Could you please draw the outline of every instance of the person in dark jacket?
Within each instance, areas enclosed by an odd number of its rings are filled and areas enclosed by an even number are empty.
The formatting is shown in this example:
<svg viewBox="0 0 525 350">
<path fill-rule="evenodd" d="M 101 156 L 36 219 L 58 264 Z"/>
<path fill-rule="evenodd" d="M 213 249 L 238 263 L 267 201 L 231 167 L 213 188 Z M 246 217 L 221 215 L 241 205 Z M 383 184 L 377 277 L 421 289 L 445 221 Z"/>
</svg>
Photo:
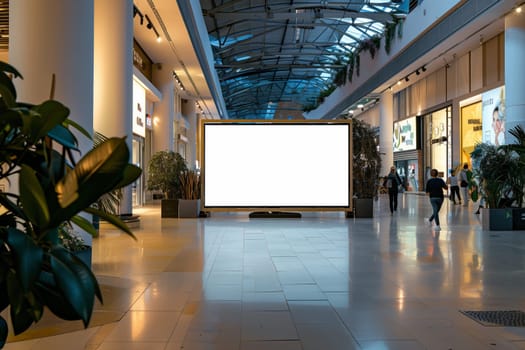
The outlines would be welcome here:
<svg viewBox="0 0 525 350">
<path fill-rule="evenodd" d="M 399 188 L 403 183 L 399 175 L 396 170 L 395 166 L 390 167 L 390 172 L 385 178 L 384 187 L 387 187 L 389 196 L 389 205 L 392 216 L 393 212 L 397 210 L 398 202 L 398 198 Z"/>
<path fill-rule="evenodd" d="M 433 212 L 429 219 L 429 222 L 431 225 L 434 220 L 436 227 L 435 225 L 434 230 L 439 231 L 440 229 L 439 212 L 444 201 L 444 197 L 443 190 L 447 190 L 448 188 L 447 184 L 442 179 L 437 177 L 438 173 L 437 169 L 432 169 L 430 173 L 431 177 L 427 182 L 425 191 L 429 197 Z"/>
</svg>

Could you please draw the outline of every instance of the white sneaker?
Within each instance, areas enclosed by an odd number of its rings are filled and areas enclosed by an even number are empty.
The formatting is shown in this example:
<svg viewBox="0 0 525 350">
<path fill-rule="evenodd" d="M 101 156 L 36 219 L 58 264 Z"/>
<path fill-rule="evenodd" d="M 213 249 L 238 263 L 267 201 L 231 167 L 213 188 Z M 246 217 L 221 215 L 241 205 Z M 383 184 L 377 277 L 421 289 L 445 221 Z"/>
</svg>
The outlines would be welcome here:
<svg viewBox="0 0 525 350">
<path fill-rule="evenodd" d="M 439 225 L 436 225 L 434 228 L 435 231 L 440 231 L 441 229 Z"/>
</svg>

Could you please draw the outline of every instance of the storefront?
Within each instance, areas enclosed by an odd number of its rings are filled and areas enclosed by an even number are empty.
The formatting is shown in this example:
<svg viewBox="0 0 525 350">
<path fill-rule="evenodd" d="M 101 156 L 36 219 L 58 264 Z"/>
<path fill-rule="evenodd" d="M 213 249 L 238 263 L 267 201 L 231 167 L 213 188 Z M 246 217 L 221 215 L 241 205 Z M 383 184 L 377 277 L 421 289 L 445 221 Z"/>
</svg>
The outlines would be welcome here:
<svg viewBox="0 0 525 350">
<path fill-rule="evenodd" d="M 421 140 L 421 121 L 419 117 L 411 117 L 400 121 L 394 122 L 393 139 L 393 147 L 394 163 L 400 176 L 407 187 L 408 191 L 419 191 L 423 190 L 422 185 L 422 176 L 421 169 L 422 163 Z"/>
<path fill-rule="evenodd" d="M 452 159 L 452 144 L 451 140 L 452 114 L 452 106 L 447 107 L 434 111 L 423 116 L 424 134 L 424 171 L 424 181 L 426 182 L 430 176 L 430 169 L 438 169 L 438 176 L 447 179 L 450 168 L 453 164 Z"/>
<path fill-rule="evenodd" d="M 137 166 L 144 168 L 144 148 L 146 132 L 146 91 L 138 81 L 134 79 L 133 86 L 133 128 L 132 151 L 132 163 Z M 132 186 L 132 202 L 133 206 L 141 206 L 144 200 L 143 195 L 144 193 L 143 178 L 141 175 Z"/>
</svg>

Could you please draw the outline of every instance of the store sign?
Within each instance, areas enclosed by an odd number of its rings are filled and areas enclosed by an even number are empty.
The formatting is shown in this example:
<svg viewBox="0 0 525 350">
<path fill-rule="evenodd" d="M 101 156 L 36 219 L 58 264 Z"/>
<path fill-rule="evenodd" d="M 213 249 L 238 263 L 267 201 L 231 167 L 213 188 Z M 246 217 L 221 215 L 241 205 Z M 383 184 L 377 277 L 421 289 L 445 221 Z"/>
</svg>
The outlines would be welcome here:
<svg viewBox="0 0 525 350">
<path fill-rule="evenodd" d="M 488 91 L 482 94 L 482 116 L 483 142 L 484 142 L 496 145 L 501 145 L 505 144 L 505 87 L 504 86 Z"/>
<path fill-rule="evenodd" d="M 133 122 L 132 120 L 133 128 L 133 133 L 142 137 L 145 137 L 146 118 L 146 114 L 145 110 L 146 106 L 146 94 L 145 90 L 138 82 L 134 80 L 133 83 Z"/>
<path fill-rule="evenodd" d="M 417 136 L 416 117 L 412 117 L 401 121 L 395 122 L 394 121 L 393 139 L 393 152 L 397 152 L 411 150 L 415 150 L 417 147 Z"/>
</svg>

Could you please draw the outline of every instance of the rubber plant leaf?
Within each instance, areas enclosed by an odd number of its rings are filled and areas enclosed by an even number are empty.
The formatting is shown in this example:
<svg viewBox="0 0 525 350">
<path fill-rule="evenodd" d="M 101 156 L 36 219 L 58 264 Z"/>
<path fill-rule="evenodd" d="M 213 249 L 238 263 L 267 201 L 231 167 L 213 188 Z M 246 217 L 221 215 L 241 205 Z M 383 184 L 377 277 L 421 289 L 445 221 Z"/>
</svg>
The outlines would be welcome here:
<svg viewBox="0 0 525 350">
<path fill-rule="evenodd" d="M 28 329 L 35 320 L 30 309 L 31 307 L 24 296 L 24 292 L 14 271 L 13 272 L 8 273 L 8 291 L 10 303 L 10 315 L 14 333 L 16 336 Z"/>
<path fill-rule="evenodd" d="M 74 128 L 82 134 L 87 138 L 91 140 L 92 138 L 91 134 L 88 133 L 86 129 L 84 129 L 81 125 L 70 119 L 66 119 L 63 124 L 64 124 L 64 126 L 68 127 L 70 126 Z"/>
<path fill-rule="evenodd" d="M 98 216 L 104 220 L 110 223 L 114 226 L 118 228 L 129 235 L 136 240 L 136 238 L 127 225 L 121 220 L 116 216 L 97 209 L 90 207 L 85 209 L 85 212 Z"/>
<path fill-rule="evenodd" d="M 33 283 L 38 277 L 41 271 L 41 267 L 43 262 L 43 252 L 42 248 L 35 244 L 31 237 L 25 233 L 13 227 L 9 227 L 7 231 L 8 234 L 7 241 L 15 261 L 16 273 L 25 294 L 29 290 Z"/>
<path fill-rule="evenodd" d="M 115 189 L 118 189 L 126 186 L 131 184 L 139 178 L 142 172 L 141 168 L 132 164 L 126 164 L 126 165 L 123 170 L 122 179 L 119 183 L 115 185 Z"/>
<path fill-rule="evenodd" d="M 97 231 L 90 221 L 89 221 L 85 218 L 79 215 L 76 215 L 71 218 L 71 222 L 72 222 L 80 228 L 88 233 L 92 236 L 94 237 L 98 236 L 98 232 Z"/>
<path fill-rule="evenodd" d="M 48 100 L 39 105 L 34 106 L 32 110 L 42 117 L 39 119 L 38 127 L 33 136 L 35 140 L 39 140 L 45 136 L 54 128 L 58 125 L 62 124 L 67 118 L 70 112 L 68 108 L 61 103 L 57 101 L 52 100 Z"/>
<path fill-rule="evenodd" d="M 86 328 L 89 323 L 93 309 L 95 294 L 102 301 L 102 296 L 97 282 L 91 270 L 76 257 L 64 248 L 60 246 L 55 246 L 50 252 L 50 266 L 57 285 L 68 302 L 73 308 L 83 322 Z"/>
<path fill-rule="evenodd" d="M 41 227 L 46 227 L 50 220 L 50 215 L 44 191 L 40 184 L 34 171 L 26 165 L 22 165 L 20 173 L 19 188 L 21 205 L 28 218 L 35 224 Z"/>
<path fill-rule="evenodd" d="M 67 215 L 71 216 L 86 208 L 96 201 L 101 195 L 114 189 L 117 184 L 122 180 L 123 172 L 127 165 L 129 160 L 129 152 L 124 138 L 112 138 L 95 147 L 83 157 L 80 160 L 73 169 L 67 172 L 63 179 L 56 184 L 56 190 L 60 206 L 68 211 Z"/>
<path fill-rule="evenodd" d="M 55 141 L 59 143 L 64 147 L 78 151 L 77 144 L 77 140 L 73 134 L 65 127 L 61 125 L 57 125 L 47 133 L 47 137 L 48 136 Z"/>
</svg>

